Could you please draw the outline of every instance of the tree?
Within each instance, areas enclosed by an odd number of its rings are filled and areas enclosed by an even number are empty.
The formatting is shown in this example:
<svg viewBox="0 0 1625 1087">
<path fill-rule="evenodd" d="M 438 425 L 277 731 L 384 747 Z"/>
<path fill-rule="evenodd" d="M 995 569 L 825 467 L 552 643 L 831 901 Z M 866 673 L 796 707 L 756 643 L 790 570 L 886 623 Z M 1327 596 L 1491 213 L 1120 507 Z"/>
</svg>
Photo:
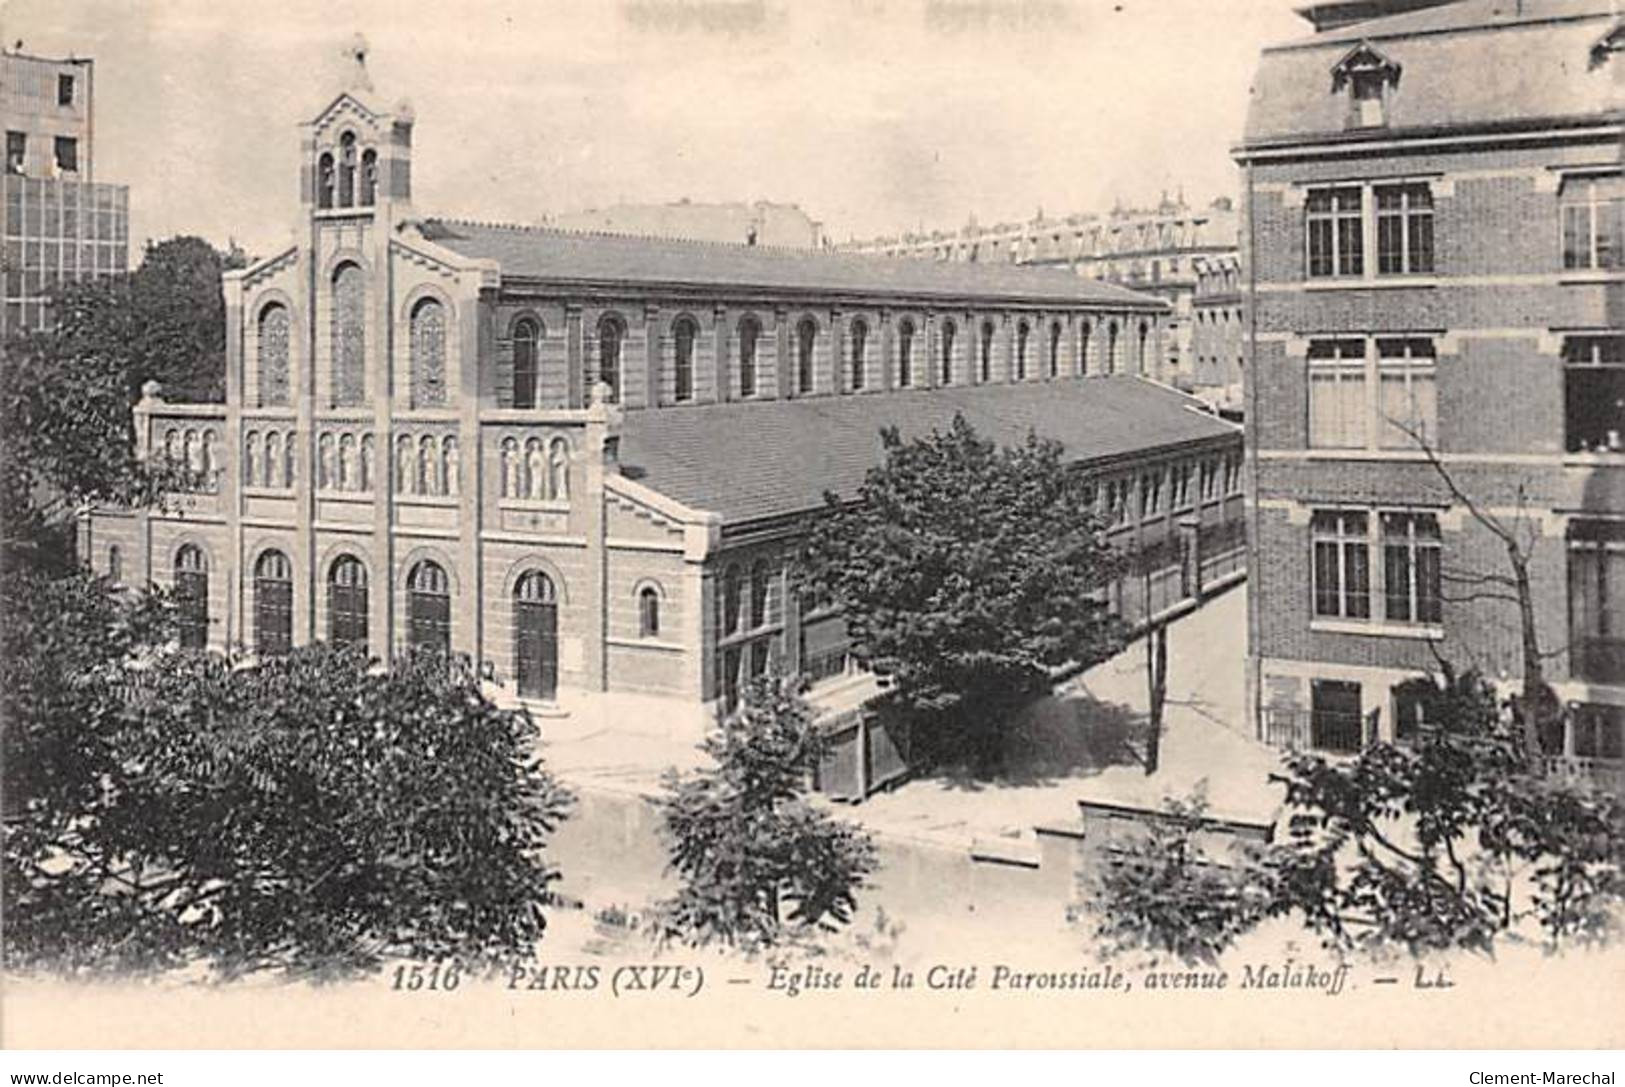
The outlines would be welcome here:
<svg viewBox="0 0 1625 1087">
<path fill-rule="evenodd" d="M 843 607 L 855 657 L 891 683 L 888 698 L 902 709 L 974 737 L 987 770 L 998 760 L 1003 720 L 1024 701 L 1048 688 L 1052 669 L 1070 663 L 1089 664 L 1108 656 L 1122 644 L 1120 625 L 1108 610 L 1105 589 L 1119 564 L 1101 534 L 1089 481 L 1064 462 L 1061 445 L 1029 435 L 1023 445 L 1001 449 L 981 438 L 961 415 L 947 429 L 906 443 L 894 428 L 881 432 L 885 462 L 870 472 L 852 501 L 826 495 L 826 507 L 809 527 L 804 562 L 809 589 Z"/>
<path fill-rule="evenodd" d="M 404 658 L 384 671 L 354 648 L 317 645 L 244 668 L 213 654 L 160 648 L 65 677 L 81 698 L 72 708 L 26 695 L 13 705 L 25 727 L 7 731 L 8 788 L 20 809 L 5 826 L 5 901 L 8 967 L 87 974 L 203 963 L 224 978 L 268 970 L 306 977 L 366 972 L 391 955 L 468 964 L 534 953 L 557 874 L 542 857 L 547 838 L 566 813 L 568 796 L 544 771 L 533 751 L 537 731 L 525 712 L 500 710 L 485 699 L 470 669 L 430 656 Z"/>
<path fill-rule="evenodd" d="M 1424 727 L 1405 743 L 1374 745 L 1349 762 L 1303 753 L 1287 755 L 1282 775 L 1290 817 L 1286 836 L 1272 845 L 1239 851 L 1227 861 L 1240 885 L 1268 893 L 1270 901 L 1236 920 L 1292 914 L 1329 946 L 1341 951 L 1401 948 L 1414 954 L 1459 948 L 1489 954 L 1506 939 L 1557 947 L 1606 941 L 1616 935 L 1625 896 L 1625 803 L 1611 791 L 1555 782 L 1528 769 L 1514 712 L 1477 673 L 1446 670 L 1439 678 L 1419 680 L 1412 691 L 1424 699 Z M 1131 878 L 1106 883 L 1092 903 L 1110 932 L 1128 934 L 1142 946 L 1166 949 L 1222 946 L 1247 926 L 1206 924 L 1199 912 L 1157 906 Z M 1154 834 L 1123 853 L 1130 871 L 1163 873 L 1161 899 L 1197 903 L 1210 892 L 1200 866 L 1167 864 L 1168 843 Z M 1192 849 L 1189 826 L 1180 828 L 1182 849 Z"/>
<path fill-rule="evenodd" d="M 1142 761 L 1147 775 L 1155 774 L 1159 767 L 1167 684 L 1168 649 L 1167 644 L 1168 623 L 1166 619 L 1150 614 L 1151 589 L 1149 570 L 1144 573 L 1145 596 L 1148 611 L 1145 633 L 1147 682 L 1148 688 L 1148 720 L 1146 750 Z"/>
<path fill-rule="evenodd" d="M 771 676 L 753 681 L 743 693 L 741 705 L 701 746 L 715 764 L 686 775 L 669 774 L 663 806 L 673 868 L 682 882 L 676 896 L 657 909 L 662 937 L 699 945 L 714 941 L 753 950 L 811 933 L 833 931 L 852 920 L 857 892 L 877 864 L 873 845 L 866 833 L 810 805 L 803 794 L 822 753 L 821 736 L 805 703 L 789 683 Z"/>
</svg>

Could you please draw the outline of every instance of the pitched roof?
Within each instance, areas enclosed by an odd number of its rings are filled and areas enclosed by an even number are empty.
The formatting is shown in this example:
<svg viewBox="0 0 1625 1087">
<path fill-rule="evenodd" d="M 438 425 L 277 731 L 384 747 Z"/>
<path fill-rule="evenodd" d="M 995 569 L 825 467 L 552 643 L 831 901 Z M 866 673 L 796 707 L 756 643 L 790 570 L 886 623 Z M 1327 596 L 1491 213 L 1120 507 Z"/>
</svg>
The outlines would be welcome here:
<svg viewBox="0 0 1625 1087">
<path fill-rule="evenodd" d="M 1387 139 L 1411 129 L 1455 128 L 1620 116 L 1619 72 L 1592 62 L 1591 49 L 1617 19 L 1612 0 L 1459 0 L 1444 5 L 1354 24 L 1263 50 L 1252 89 L 1243 147 L 1311 139 Z M 1380 129 L 1345 130 L 1349 106 L 1346 92 L 1334 91 L 1332 68 L 1361 42 L 1370 42 L 1402 72 L 1389 101 L 1387 124 Z M 1463 78 L 1463 72 L 1494 73 L 1483 78 Z"/>
<path fill-rule="evenodd" d="M 719 513 L 730 524 L 820 508 L 826 489 L 843 496 L 855 494 L 867 471 L 881 462 L 880 430 L 895 425 L 906 439 L 949 428 L 955 413 L 962 413 L 980 435 L 1005 446 L 1021 443 L 1030 431 L 1062 442 L 1067 460 L 1078 462 L 1102 460 L 1151 449 L 1237 434 L 1240 428 L 1208 414 L 1193 397 L 1133 376 L 1120 375 L 1039 383 L 961 387 L 630 411 L 625 415 L 619 456 L 625 475 L 692 508 Z"/>
<path fill-rule="evenodd" d="M 1157 311 L 1167 306 L 1161 299 L 1053 269 L 891 259 L 825 251 L 769 247 L 430 219 L 418 224 L 424 238 L 465 256 L 497 261 L 505 278 L 709 289 L 719 287 L 797 292 L 816 292 L 941 301 L 957 300 L 1058 305 L 1094 305 Z"/>
</svg>

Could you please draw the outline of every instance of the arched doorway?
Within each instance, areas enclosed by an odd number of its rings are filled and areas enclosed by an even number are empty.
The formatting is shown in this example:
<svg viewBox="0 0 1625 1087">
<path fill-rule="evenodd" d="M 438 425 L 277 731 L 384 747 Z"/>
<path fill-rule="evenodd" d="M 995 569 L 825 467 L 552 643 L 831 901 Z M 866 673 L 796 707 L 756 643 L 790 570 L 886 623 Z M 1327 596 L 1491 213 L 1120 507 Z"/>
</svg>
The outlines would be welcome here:
<svg viewBox="0 0 1625 1087">
<path fill-rule="evenodd" d="M 330 568 L 328 582 L 329 641 L 335 644 L 367 645 L 369 636 L 368 623 L 368 591 L 366 569 L 359 559 L 351 555 L 344 555 L 336 559 Z"/>
<path fill-rule="evenodd" d="M 554 585 L 546 575 L 532 570 L 521 577 L 514 588 L 514 636 L 515 670 L 518 692 L 521 697 L 551 700 L 557 692 L 557 606 Z"/>
<path fill-rule="evenodd" d="M 408 643 L 415 648 L 428 648 L 443 654 L 450 654 L 449 580 L 444 569 L 432 560 L 422 560 L 413 567 L 408 578 L 407 595 Z"/>
<path fill-rule="evenodd" d="M 279 550 L 271 549 L 262 553 L 255 565 L 255 650 L 262 656 L 287 654 L 291 648 L 292 614 L 292 568 L 287 556 Z"/>
<path fill-rule="evenodd" d="M 176 556 L 174 584 L 179 606 L 178 611 L 179 639 L 183 648 L 201 649 L 206 647 L 208 638 L 208 574 L 206 558 L 200 548 L 192 544 L 181 546 Z"/>
</svg>

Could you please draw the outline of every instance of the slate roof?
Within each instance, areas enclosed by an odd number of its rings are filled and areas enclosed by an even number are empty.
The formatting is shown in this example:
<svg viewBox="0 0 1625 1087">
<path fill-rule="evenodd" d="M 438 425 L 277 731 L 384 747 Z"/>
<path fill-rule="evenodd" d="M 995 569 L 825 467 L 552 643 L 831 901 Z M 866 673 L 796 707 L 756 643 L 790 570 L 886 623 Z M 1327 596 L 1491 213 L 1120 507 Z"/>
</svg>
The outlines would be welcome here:
<svg viewBox="0 0 1625 1087">
<path fill-rule="evenodd" d="M 906 439 L 948 428 L 956 412 L 962 412 L 979 434 L 1006 446 L 1021 443 L 1030 430 L 1063 443 L 1068 461 L 1097 461 L 1169 446 L 1237 435 L 1241 429 L 1206 412 L 1193 397 L 1136 377 L 1123 375 L 1038 383 L 960 387 L 629 411 L 625 414 L 619 457 L 625 475 L 692 508 L 720 513 L 726 523 L 746 522 L 820 508 L 826 489 L 844 496 L 855 494 L 868 469 L 881 463 L 880 429 L 895 424 Z"/>
<path fill-rule="evenodd" d="M 1442 6 L 1361 22 L 1263 50 L 1253 84 L 1243 148 L 1313 139 L 1389 139 L 1408 130 L 1503 125 L 1559 119 L 1618 118 L 1623 114 L 1617 60 L 1593 64 L 1592 47 L 1620 20 L 1609 0 L 1458 0 Z M 1389 101 L 1388 124 L 1378 129 L 1346 130 L 1348 92 L 1333 90 L 1331 72 L 1339 60 L 1363 40 L 1402 70 Z"/>
<path fill-rule="evenodd" d="M 895 259 L 854 254 L 505 225 L 429 219 L 418 224 L 424 238 L 467 257 L 497 261 L 504 277 L 561 282 L 711 289 L 719 287 L 938 301 L 1004 302 L 1043 305 L 1092 305 L 1151 311 L 1167 308 L 1161 299 L 1056 269 Z"/>
</svg>

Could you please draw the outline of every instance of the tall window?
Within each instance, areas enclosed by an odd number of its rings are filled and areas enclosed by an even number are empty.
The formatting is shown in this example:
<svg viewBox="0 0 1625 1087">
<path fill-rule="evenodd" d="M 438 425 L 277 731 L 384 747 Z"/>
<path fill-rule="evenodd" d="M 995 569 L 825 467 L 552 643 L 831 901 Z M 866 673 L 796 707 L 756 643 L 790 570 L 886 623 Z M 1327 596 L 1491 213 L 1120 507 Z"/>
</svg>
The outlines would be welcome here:
<svg viewBox="0 0 1625 1087">
<path fill-rule="evenodd" d="M 183 648 L 202 649 L 208 644 L 208 571 L 206 559 L 200 548 L 191 544 L 185 544 L 176 553 L 174 582 L 178 605 L 179 642 Z"/>
<path fill-rule="evenodd" d="M 1578 519 L 1570 523 L 1568 534 L 1568 565 L 1571 673 L 1578 679 L 1598 683 L 1625 683 L 1625 523 Z"/>
<path fill-rule="evenodd" d="M 724 635 L 736 633 L 741 629 L 742 611 L 743 576 L 738 565 L 729 565 L 724 574 L 722 604 L 722 631 Z"/>
<path fill-rule="evenodd" d="M 678 320 L 674 327 L 674 400 L 680 403 L 692 400 L 694 393 L 694 353 L 698 330 L 696 324 L 690 319 L 685 317 Z"/>
<path fill-rule="evenodd" d="M 1383 548 L 1385 618 L 1392 622 L 1434 624 L 1441 622 L 1441 544 L 1437 518 L 1434 514 L 1385 512 L 1380 516 Z"/>
<path fill-rule="evenodd" d="M 365 206 L 372 206 L 376 203 L 378 173 L 377 168 L 377 153 L 370 149 L 364 152 L 361 157 L 360 180 L 360 205 Z"/>
<path fill-rule="evenodd" d="M 59 106 L 73 106 L 75 99 L 75 77 L 70 74 L 59 74 L 57 82 L 57 101 Z"/>
<path fill-rule="evenodd" d="M 898 385 L 903 388 L 913 385 L 913 350 L 915 334 L 915 326 L 911 320 L 905 319 L 899 324 L 898 337 L 897 361 L 898 369 Z"/>
<path fill-rule="evenodd" d="M 1607 335 L 1567 337 L 1564 344 L 1565 426 L 1565 449 L 1572 453 L 1625 453 L 1625 381 L 1625 332 Z"/>
<path fill-rule="evenodd" d="M 817 331 L 816 323 L 810 318 L 803 318 L 799 323 L 797 331 L 797 390 L 803 394 L 813 393 L 815 380 L 814 359 Z"/>
<path fill-rule="evenodd" d="M 1359 511 L 1315 511 L 1311 520 L 1314 610 L 1315 616 L 1365 619 L 1370 617 L 1368 515 Z"/>
<path fill-rule="evenodd" d="M 290 336 L 288 311 L 283 305 L 273 303 L 264 307 L 261 311 L 258 323 L 258 350 L 257 355 L 259 400 L 260 406 L 283 406 L 288 404 L 290 392 L 289 361 Z"/>
<path fill-rule="evenodd" d="M 527 318 L 516 323 L 513 332 L 513 407 L 524 409 L 536 408 L 538 399 L 538 359 L 541 334 L 539 323 Z"/>
<path fill-rule="evenodd" d="M 59 137 L 54 137 L 54 157 L 57 170 L 61 173 L 76 173 L 78 169 L 77 139 L 72 137 Z"/>
<path fill-rule="evenodd" d="M 120 584 L 123 580 L 122 555 L 121 550 L 118 545 L 113 545 L 108 548 L 107 555 L 107 577 L 113 584 Z"/>
<path fill-rule="evenodd" d="M 851 326 L 850 388 L 855 391 L 864 389 L 866 375 L 867 325 L 861 320 L 855 320 Z"/>
<path fill-rule="evenodd" d="M 1027 373 L 1027 352 L 1030 330 L 1028 323 L 1024 320 L 1018 323 L 1017 332 L 1015 367 L 1015 380 L 1025 380 Z"/>
<path fill-rule="evenodd" d="M 292 568 L 287 556 L 279 550 L 269 549 L 260 556 L 255 566 L 254 607 L 256 650 L 262 656 L 283 655 L 291 650 L 292 610 Z"/>
<path fill-rule="evenodd" d="M 1575 178 L 1564 181 L 1561 198 L 1563 268 L 1568 269 L 1605 269 L 1625 267 L 1625 180 L 1618 175 L 1593 178 Z"/>
<path fill-rule="evenodd" d="M 368 587 L 365 567 L 356 556 L 344 555 L 336 559 L 330 569 L 328 579 L 328 618 L 329 640 L 336 644 L 349 644 L 366 645 L 368 640 Z"/>
<path fill-rule="evenodd" d="M 984 321 L 981 330 L 979 378 L 980 383 L 986 383 L 992 381 L 992 366 L 993 344 L 995 333 L 994 324 L 990 321 Z"/>
<path fill-rule="evenodd" d="M 606 315 L 599 321 L 598 336 L 598 381 L 605 383 L 610 387 L 610 401 L 617 404 L 621 398 L 621 356 L 625 333 L 625 326 L 616 315 Z"/>
<path fill-rule="evenodd" d="M 646 586 L 638 593 L 639 615 L 639 636 L 648 638 L 657 637 L 660 633 L 660 600 L 658 591 L 652 587 Z"/>
<path fill-rule="evenodd" d="M 1108 337 L 1106 354 L 1102 371 L 1107 374 L 1112 374 L 1116 372 L 1118 367 L 1117 353 L 1118 349 L 1118 325 L 1113 321 L 1108 323 Z"/>
<path fill-rule="evenodd" d="M 941 346 L 940 373 L 940 384 L 944 386 L 953 384 L 953 356 L 957 329 L 953 321 L 943 321 L 940 334 Z"/>
<path fill-rule="evenodd" d="M 352 207 L 354 202 L 357 160 L 356 137 L 352 132 L 344 132 L 340 139 L 338 165 L 338 207 Z"/>
<path fill-rule="evenodd" d="M 332 286 L 331 344 L 332 399 L 335 406 L 355 406 L 365 401 L 365 289 L 363 272 L 356 264 L 345 263 L 335 271 Z"/>
<path fill-rule="evenodd" d="M 411 646 L 430 649 L 442 653 L 450 653 L 449 580 L 444 569 L 432 560 L 422 560 L 413 567 L 408 577 L 407 596 L 408 641 Z"/>
<path fill-rule="evenodd" d="M 1418 338 L 1379 338 L 1377 342 L 1380 422 L 1380 445 L 1385 448 L 1416 449 L 1419 441 L 1431 448 L 1435 446 L 1436 395 L 1435 384 L 1435 349 L 1431 340 Z"/>
<path fill-rule="evenodd" d="M 1433 273 L 1434 269 L 1434 232 L 1432 196 L 1428 184 L 1379 185 L 1374 188 L 1377 222 L 1378 274 L 1385 275 Z"/>
<path fill-rule="evenodd" d="M 8 173 L 15 175 L 22 175 L 26 170 L 27 147 L 27 134 L 19 131 L 8 130 L 6 134 L 6 168 Z"/>
<path fill-rule="evenodd" d="M 750 628 L 755 629 L 765 625 L 768 619 L 768 600 L 770 589 L 770 578 L 768 568 L 764 562 L 758 561 L 752 567 L 750 579 Z"/>
<path fill-rule="evenodd" d="M 1146 323 L 1141 322 L 1138 329 L 1137 360 L 1136 358 L 1137 374 L 1147 374 L 1148 343 L 1149 339 L 1149 329 Z"/>
<path fill-rule="evenodd" d="M 1088 371 L 1088 350 L 1092 328 L 1090 322 L 1085 321 L 1081 324 L 1079 340 L 1077 374 L 1084 377 Z"/>
<path fill-rule="evenodd" d="M 1058 377 L 1060 373 L 1060 353 L 1062 334 L 1062 326 L 1057 322 L 1051 324 L 1050 333 L 1048 368 L 1048 376 L 1052 378 Z"/>
<path fill-rule="evenodd" d="M 749 398 L 756 395 L 757 381 L 757 350 L 760 331 L 760 326 L 754 318 L 747 317 L 740 321 L 738 332 L 739 342 L 739 395 L 743 398 Z"/>
<path fill-rule="evenodd" d="M 331 209 L 335 205 L 336 177 L 334 157 L 331 153 L 323 153 L 318 160 L 317 195 L 317 206 L 321 209 Z"/>
<path fill-rule="evenodd" d="M 445 405 L 447 396 L 446 349 L 446 325 L 443 305 L 436 299 L 424 298 L 413 307 L 410 323 L 411 400 L 414 407 L 436 407 Z"/>
<path fill-rule="evenodd" d="M 1312 188 L 1307 195 L 1306 218 L 1308 241 L 1308 268 L 1310 277 L 1353 276 L 1363 275 L 1362 189 L 1357 186 Z"/>
<path fill-rule="evenodd" d="M 1365 419 L 1368 411 L 1365 392 L 1365 342 L 1359 339 L 1311 341 L 1308 354 L 1309 406 L 1309 445 L 1321 448 L 1364 448 L 1366 444 Z"/>
</svg>

